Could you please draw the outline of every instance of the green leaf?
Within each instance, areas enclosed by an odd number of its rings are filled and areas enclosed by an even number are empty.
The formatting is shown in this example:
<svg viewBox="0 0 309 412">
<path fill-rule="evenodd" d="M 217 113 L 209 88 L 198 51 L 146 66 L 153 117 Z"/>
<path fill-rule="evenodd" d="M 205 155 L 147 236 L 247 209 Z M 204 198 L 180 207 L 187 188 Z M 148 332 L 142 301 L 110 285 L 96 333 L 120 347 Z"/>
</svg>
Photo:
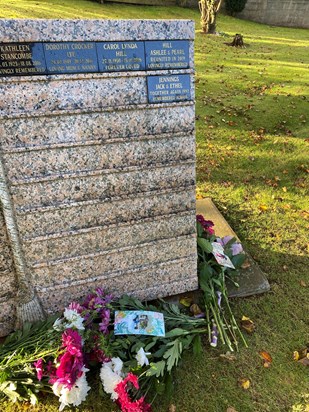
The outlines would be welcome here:
<svg viewBox="0 0 309 412">
<path fill-rule="evenodd" d="M 164 372 L 166 364 L 167 363 L 163 360 L 155 363 L 150 363 L 150 368 L 147 370 L 146 375 L 147 376 L 155 376 L 157 377 L 164 376 Z"/>
<path fill-rule="evenodd" d="M 237 255 L 232 257 L 231 260 L 236 269 L 241 267 L 241 265 L 245 262 L 246 258 L 246 255 L 243 253 Z"/>
<path fill-rule="evenodd" d="M 180 328 L 176 328 L 170 331 L 165 334 L 165 338 L 169 338 L 174 337 L 181 336 L 188 333 L 188 331 L 184 329 Z"/>
<path fill-rule="evenodd" d="M 198 237 L 202 237 L 204 230 L 201 224 L 199 224 L 201 223 L 197 221 L 196 224 L 197 231 L 197 235 Z"/>
<path fill-rule="evenodd" d="M 174 341 L 169 343 L 168 345 L 171 346 L 165 353 L 163 356 L 164 359 L 167 359 L 167 371 L 170 372 L 175 365 L 176 367 L 181 357 L 182 349 L 182 344 L 181 340 L 178 338 Z"/>
<path fill-rule="evenodd" d="M 156 336 L 149 344 L 145 346 L 144 351 L 147 352 L 156 345 L 156 344 L 158 340 L 158 339 Z"/>
<path fill-rule="evenodd" d="M 199 335 L 195 335 L 193 341 L 193 354 L 196 356 L 200 355 L 202 352 L 202 347 L 201 336 Z"/>
<path fill-rule="evenodd" d="M 199 237 L 197 239 L 197 243 L 200 248 L 204 251 L 208 253 L 211 253 L 213 250 L 213 246 L 212 248 L 211 242 L 203 238 Z"/>
<path fill-rule="evenodd" d="M 15 382 L 10 381 L 6 381 L 0 385 L 0 393 L 2 392 L 14 403 L 17 401 L 22 401 L 23 399 L 17 391 L 17 387 L 15 383 Z"/>
<path fill-rule="evenodd" d="M 204 262 L 200 264 L 199 268 L 200 272 L 200 276 L 205 277 L 203 278 L 210 279 L 213 275 L 214 271 L 210 265 L 208 263 Z"/>
<path fill-rule="evenodd" d="M 173 394 L 174 388 L 172 377 L 172 375 L 170 372 L 168 375 L 167 373 L 164 380 L 165 384 L 165 396 L 169 399 L 171 398 Z"/>
<path fill-rule="evenodd" d="M 162 381 L 156 380 L 155 383 L 155 389 L 157 394 L 162 395 L 165 393 L 165 388 L 166 386 L 164 382 Z"/>
</svg>

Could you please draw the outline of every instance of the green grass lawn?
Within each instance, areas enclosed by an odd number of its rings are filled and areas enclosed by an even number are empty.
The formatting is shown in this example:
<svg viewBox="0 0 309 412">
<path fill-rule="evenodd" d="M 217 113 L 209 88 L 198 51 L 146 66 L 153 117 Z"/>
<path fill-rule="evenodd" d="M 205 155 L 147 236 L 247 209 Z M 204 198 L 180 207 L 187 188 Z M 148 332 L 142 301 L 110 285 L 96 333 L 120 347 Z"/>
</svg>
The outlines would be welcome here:
<svg viewBox="0 0 309 412">
<path fill-rule="evenodd" d="M 242 348 L 233 361 L 219 357 L 227 350 L 221 347 L 212 351 L 206 344 L 202 355 L 198 359 L 187 353 L 175 376 L 175 392 L 171 402 L 164 398 L 154 404 L 154 412 L 168 411 L 169 403 L 175 404 L 177 412 L 226 412 L 229 406 L 240 412 L 309 411 L 308 368 L 293 360 L 293 351 L 304 347 L 309 340 L 308 327 L 309 300 L 308 255 L 308 206 L 309 79 L 308 30 L 272 27 L 222 16 L 218 20 L 218 29 L 222 36 L 206 36 L 199 32 L 199 12 L 189 9 L 106 4 L 102 5 L 89 1 L 0 0 L 0 18 L 187 18 L 196 20 L 196 98 L 197 178 L 198 196 L 210 196 L 268 277 L 272 290 L 265 295 L 231 301 L 238 320 L 243 315 L 249 316 L 256 324 L 256 332 L 247 338 L 249 349 Z M 0 404 L 0 409 L 6 411 L 57 411 L 58 400 L 50 398 L 38 406 Z M 93 391 L 82 411 L 109 412 L 118 410 L 113 404 Z M 236 49 L 223 44 L 230 41 L 235 33 L 243 33 L 247 48 Z M 274 360 L 269 368 L 264 368 L 258 353 L 263 350 L 269 352 Z M 241 389 L 237 383 L 240 378 L 249 379 L 251 384 L 248 390 Z"/>
</svg>

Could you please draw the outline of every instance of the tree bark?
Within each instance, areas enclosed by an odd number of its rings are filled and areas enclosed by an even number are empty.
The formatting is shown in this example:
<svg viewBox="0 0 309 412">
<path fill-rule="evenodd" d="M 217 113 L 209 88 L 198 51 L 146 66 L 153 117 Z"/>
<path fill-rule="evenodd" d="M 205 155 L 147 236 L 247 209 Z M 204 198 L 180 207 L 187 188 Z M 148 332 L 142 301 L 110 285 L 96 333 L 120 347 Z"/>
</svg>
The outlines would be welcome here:
<svg viewBox="0 0 309 412">
<path fill-rule="evenodd" d="M 203 33 L 214 34 L 216 33 L 216 17 L 221 5 L 222 1 L 223 0 L 200 0 L 199 3 L 199 7 L 201 15 L 201 24 Z"/>
</svg>

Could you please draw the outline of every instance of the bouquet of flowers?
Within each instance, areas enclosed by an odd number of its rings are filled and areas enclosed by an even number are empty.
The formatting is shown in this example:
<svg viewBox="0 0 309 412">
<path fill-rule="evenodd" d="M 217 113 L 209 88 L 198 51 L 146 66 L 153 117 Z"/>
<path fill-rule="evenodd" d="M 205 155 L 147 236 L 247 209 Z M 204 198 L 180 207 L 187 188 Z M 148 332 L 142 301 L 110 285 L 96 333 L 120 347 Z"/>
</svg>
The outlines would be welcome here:
<svg viewBox="0 0 309 412">
<path fill-rule="evenodd" d="M 227 292 L 226 279 L 228 279 L 237 286 L 238 285 L 233 278 L 245 260 L 246 256 L 240 243 L 233 236 L 227 236 L 223 238 L 217 237 L 213 228 L 215 224 L 211 221 L 207 220 L 201 215 L 197 215 L 197 239 L 198 263 L 199 285 L 203 292 L 206 315 L 208 323 L 208 331 L 210 346 L 217 347 L 218 336 L 224 345 L 227 345 L 230 351 L 238 348 L 237 333 L 240 337 L 247 348 L 246 342 L 238 326 L 230 306 Z"/>
<path fill-rule="evenodd" d="M 229 304 L 225 280 L 232 277 L 245 258 L 241 244 L 231 237 L 220 238 L 215 235 L 212 222 L 199 215 L 197 221 L 198 267 L 200 287 L 204 294 L 205 314 L 199 309 L 193 316 L 182 311 L 178 306 L 160 300 L 156 305 L 144 304 L 134 297 L 124 296 L 117 300 L 100 288 L 89 294 L 82 303 L 72 302 L 59 317 L 50 317 L 46 321 L 33 324 L 25 324 L 23 329 L 10 335 L 0 347 L 0 395 L 8 397 L 14 402 L 26 400 L 34 404 L 38 403 L 37 393 L 46 391 L 55 394 L 59 399 L 61 412 L 66 406 L 78 406 L 85 400 L 90 389 L 87 379 L 87 374 L 90 370 L 95 372 L 100 367 L 99 377 L 105 392 L 119 407 L 122 412 L 151 412 L 151 405 L 145 398 L 171 392 L 172 373 L 177 366 L 184 351 L 192 348 L 196 354 L 201 351 L 201 334 L 208 333 L 211 346 L 216 347 L 218 338 L 232 351 L 238 345 L 237 334 L 244 340 L 235 320 Z M 158 319 L 164 319 L 164 333 L 127 333 L 124 322 L 116 332 L 116 322 L 115 313 L 139 312 L 144 323 L 150 313 L 156 314 Z"/>
<path fill-rule="evenodd" d="M 133 297 L 125 296 L 116 301 L 99 287 L 80 304 L 73 302 L 64 311 L 60 318 L 51 317 L 47 321 L 32 325 L 25 325 L 23 331 L 18 331 L 11 335 L 0 348 L 0 394 L 7 396 L 14 402 L 26 400 L 34 404 L 38 402 L 37 393 L 43 391 L 53 393 L 59 398 L 61 412 L 66 406 L 78 406 L 85 400 L 90 389 L 87 379 L 87 373 L 95 365 L 100 365 L 100 378 L 104 390 L 118 405 L 123 412 L 151 412 L 151 406 L 146 400 L 146 395 L 151 392 L 156 395 L 167 391 L 171 384 L 171 374 L 178 363 L 184 350 L 189 349 L 192 345 L 197 352 L 201 346 L 200 335 L 208 330 L 205 319 L 197 319 L 181 312 L 178 306 L 161 301 L 158 306 L 146 305 Z M 160 311 L 164 316 L 166 334 L 162 336 L 138 335 L 115 335 L 113 325 L 115 310 L 127 310 Z"/>
</svg>

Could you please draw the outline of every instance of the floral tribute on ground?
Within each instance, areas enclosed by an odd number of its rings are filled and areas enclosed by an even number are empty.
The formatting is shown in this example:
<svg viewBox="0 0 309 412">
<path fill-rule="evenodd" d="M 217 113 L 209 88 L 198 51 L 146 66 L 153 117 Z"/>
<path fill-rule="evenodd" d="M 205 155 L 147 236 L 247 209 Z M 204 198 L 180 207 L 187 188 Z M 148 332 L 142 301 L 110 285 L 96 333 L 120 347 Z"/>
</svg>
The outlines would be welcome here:
<svg viewBox="0 0 309 412">
<path fill-rule="evenodd" d="M 61 412 L 66 406 L 79 406 L 86 398 L 90 390 L 89 377 L 98 373 L 103 390 L 119 407 L 122 412 L 148 412 L 152 410 L 151 404 L 157 395 L 170 393 L 172 388 L 172 375 L 178 364 L 184 351 L 191 349 L 198 354 L 202 349 L 201 336 L 208 333 L 210 346 L 216 347 L 218 338 L 231 350 L 237 347 L 237 330 L 241 335 L 229 305 L 225 282 L 243 262 L 244 256 L 241 246 L 235 239 L 216 237 L 213 228 L 213 223 L 205 220 L 202 216 L 197 216 L 198 252 L 198 261 L 200 286 L 203 292 L 203 303 L 191 305 L 195 308 L 190 312 L 184 308 L 159 300 L 155 305 L 143 303 L 134 297 L 124 296 L 119 299 L 115 299 L 100 288 L 87 296 L 83 302 L 73 302 L 66 308 L 61 316 L 51 317 L 45 321 L 34 324 L 25 324 L 23 329 L 10 334 L 4 344 L 0 346 L 0 396 L 5 396 L 14 401 L 26 401 L 37 404 L 39 392 L 54 393 L 59 399 Z M 164 316 L 165 335 L 156 336 L 148 334 L 116 334 L 114 328 L 115 313 L 120 312 L 141 313 L 141 318 L 145 323 L 145 313 L 152 314 L 158 312 Z"/>
</svg>

